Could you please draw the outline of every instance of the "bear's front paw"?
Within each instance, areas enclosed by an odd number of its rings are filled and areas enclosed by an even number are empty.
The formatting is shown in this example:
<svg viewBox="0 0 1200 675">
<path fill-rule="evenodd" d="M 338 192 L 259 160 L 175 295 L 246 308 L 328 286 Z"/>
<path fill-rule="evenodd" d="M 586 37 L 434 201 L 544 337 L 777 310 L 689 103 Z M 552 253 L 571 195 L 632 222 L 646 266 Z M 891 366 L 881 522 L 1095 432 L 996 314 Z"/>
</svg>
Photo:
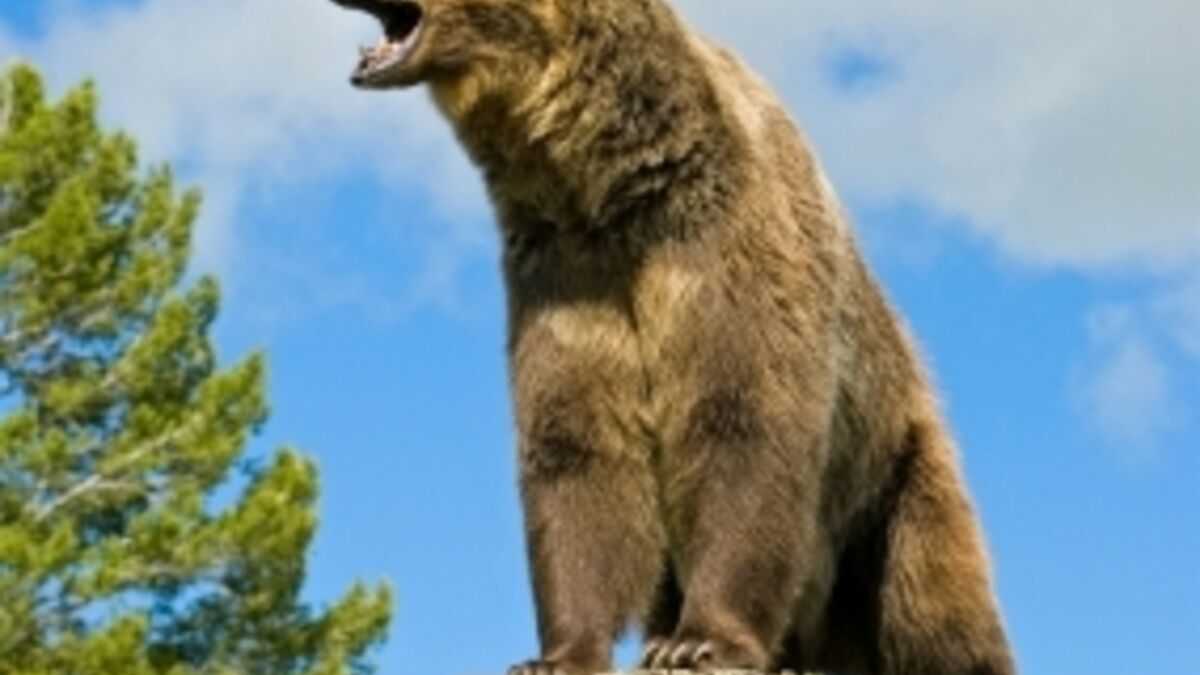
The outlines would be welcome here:
<svg viewBox="0 0 1200 675">
<path fill-rule="evenodd" d="M 760 660 L 733 645 L 713 639 L 682 639 L 675 638 L 651 640 L 646 644 L 640 663 L 640 667 L 648 670 L 674 670 L 707 671 L 724 669 L 745 670 L 760 670 L 763 666 Z"/>
<path fill-rule="evenodd" d="M 702 670 L 711 667 L 714 653 L 713 643 L 706 640 L 653 640 L 646 644 L 641 660 L 640 667 L 650 670 Z"/>
</svg>

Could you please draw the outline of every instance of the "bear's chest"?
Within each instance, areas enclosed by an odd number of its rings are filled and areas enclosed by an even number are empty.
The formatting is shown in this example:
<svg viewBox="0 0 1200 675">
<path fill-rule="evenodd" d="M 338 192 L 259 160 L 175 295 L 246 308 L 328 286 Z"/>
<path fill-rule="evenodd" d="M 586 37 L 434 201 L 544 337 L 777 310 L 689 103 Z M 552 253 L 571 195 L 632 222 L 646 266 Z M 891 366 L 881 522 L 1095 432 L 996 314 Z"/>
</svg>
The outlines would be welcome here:
<svg viewBox="0 0 1200 675">
<path fill-rule="evenodd" d="M 675 395 L 671 394 L 682 386 L 695 322 L 704 312 L 703 289 L 711 285 L 704 275 L 685 264 L 665 257 L 650 260 L 624 286 L 624 292 L 609 295 L 576 298 L 548 304 L 533 314 L 514 336 L 518 366 L 539 371 L 541 380 L 571 380 L 569 389 L 604 402 L 600 408 L 630 427 L 657 428 Z M 582 390 L 575 383 L 588 383 Z"/>
</svg>

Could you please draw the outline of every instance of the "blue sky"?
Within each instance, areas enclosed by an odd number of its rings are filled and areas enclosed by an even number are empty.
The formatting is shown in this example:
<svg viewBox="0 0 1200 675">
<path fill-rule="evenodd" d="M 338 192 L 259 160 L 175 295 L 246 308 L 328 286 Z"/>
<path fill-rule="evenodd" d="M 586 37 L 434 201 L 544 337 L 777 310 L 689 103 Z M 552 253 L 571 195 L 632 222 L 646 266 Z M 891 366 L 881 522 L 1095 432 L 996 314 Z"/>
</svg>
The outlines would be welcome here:
<svg viewBox="0 0 1200 675">
<path fill-rule="evenodd" d="M 993 551 L 1000 595 L 1023 673 L 1069 675 L 1117 671 L 1178 675 L 1200 671 L 1200 11 L 1192 1 L 1064 0 L 1051 7 L 1032 0 L 908 3 L 762 0 L 756 4 L 679 0 L 680 12 L 740 52 L 778 89 L 818 148 L 882 280 L 918 335 L 940 385 Z M 357 43 L 373 41 L 375 27 L 314 0 L 18 0 L 0 4 L 0 62 L 23 55 L 44 68 L 58 92 L 85 75 L 98 78 L 107 122 L 135 132 L 149 161 L 170 161 L 208 196 L 197 236 L 197 270 L 220 274 L 227 297 L 216 335 L 226 362 L 259 348 L 270 354 L 273 416 L 255 449 L 295 445 L 319 459 L 323 480 L 322 519 L 306 593 L 317 603 L 334 598 L 353 578 L 390 578 L 400 595 L 393 637 L 380 655 L 383 673 L 495 674 L 535 649 L 512 462 L 513 446 L 502 350 L 503 312 L 496 244 L 479 183 L 421 92 L 363 95 L 345 85 Z"/>
</svg>

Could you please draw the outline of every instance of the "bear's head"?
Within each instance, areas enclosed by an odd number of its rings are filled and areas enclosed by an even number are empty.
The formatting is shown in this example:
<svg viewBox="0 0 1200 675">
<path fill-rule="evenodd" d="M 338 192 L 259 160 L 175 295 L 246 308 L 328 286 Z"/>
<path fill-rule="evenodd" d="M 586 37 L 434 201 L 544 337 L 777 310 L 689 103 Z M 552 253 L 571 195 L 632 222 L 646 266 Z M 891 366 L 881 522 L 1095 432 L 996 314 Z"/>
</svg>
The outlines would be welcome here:
<svg viewBox="0 0 1200 675">
<path fill-rule="evenodd" d="M 552 48 L 551 26 L 555 23 L 556 0 L 332 0 L 340 5 L 364 11 L 374 16 L 382 24 L 383 36 L 378 46 L 361 48 L 359 61 L 351 77 L 354 86 L 373 89 L 404 87 L 425 82 L 438 86 L 454 86 L 464 80 L 501 80 L 535 70 L 548 58 Z"/>
</svg>

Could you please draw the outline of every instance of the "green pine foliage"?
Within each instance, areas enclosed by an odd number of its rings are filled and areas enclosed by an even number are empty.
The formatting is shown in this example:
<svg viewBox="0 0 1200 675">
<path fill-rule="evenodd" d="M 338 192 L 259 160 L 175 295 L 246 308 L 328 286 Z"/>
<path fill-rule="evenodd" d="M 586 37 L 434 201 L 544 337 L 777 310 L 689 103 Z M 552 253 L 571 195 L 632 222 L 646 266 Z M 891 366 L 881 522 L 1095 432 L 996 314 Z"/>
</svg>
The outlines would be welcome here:
<svg viewBox="0 0 1200 675">
<path fill-rule="evenodd" d="M 98 128 L 94 87 L 84 83 L 56 102 L 47 102 L 41 78 L 30 66 L 18 65 L 0 73 L 0 675 L 286 674 L 329 675 L 371 672 L 368 651 L 384 639 L 391 612 L 390 589 L 357 585 L 327 611 L 313 610 L 298 599 L 305 573 L 305 555 L 316 526 L 317 473 L 311 461 L 285 450 L 256 465 L 244 455 L 246 440 L 266 418 L 263 358 L 255 355 L 229 368 L 219 369 L 208 333 L 218 308 L 218 287 L 211 278 L 184 284 L 191 228 L 200 204 L 196 192 L 178 193 L 166 166 L 139 172 L 132 139 Z M 219 487 L 239 497 L 213 499 Z"/>
</svg>

